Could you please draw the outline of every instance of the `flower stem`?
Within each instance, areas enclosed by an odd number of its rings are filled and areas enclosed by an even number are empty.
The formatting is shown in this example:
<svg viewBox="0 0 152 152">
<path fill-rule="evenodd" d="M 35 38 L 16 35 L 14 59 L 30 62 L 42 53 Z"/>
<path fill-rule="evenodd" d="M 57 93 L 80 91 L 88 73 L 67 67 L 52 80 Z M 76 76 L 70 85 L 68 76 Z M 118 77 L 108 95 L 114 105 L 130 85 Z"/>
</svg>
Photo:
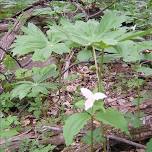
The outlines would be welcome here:
<svg viewBox="0 0 152 152">
<path fill-rule="evenodd" d="M 100 82 L 99 74 L 99 70 L 97 60 L 96 51 L 95 53 L 95 49 L 96 48 L 92 47 L 93 51 L 93 55 L 95 63 L 96 71 L 96 72 L 98 83 L 97 82 L 98 90 L 99 92 L 100 86 L 99 82 Z"/>
<path fill-rule="evenodd" d="M 91 152 L 94 152 L 94 147 L 93 149 L 94 144 L 93 133 L 93 121 L 94 119 L 92 114 L 91 116 Z"/>
<path fill-rule="evenodd" d="M 103 136 L 105 140 L 104 142 L 103 140 L 103 152 L 104 152 L 108 151 L 106 149 L 106 137 L 104 137 L 105 133 L 104 128 L 102 126 L 102 122 L 101 124 L 101 133 Z"/>
<path fill-rule="evenodd" d="M 102 91 L 100 92 L 104 91 L 102 87 L 102 82 L 104 70 L 103 64 L 104 54 L 104 49 L 102 49 L 102 52 L 99 64 L 99 73 L 98 71 L 99 75 L 99 83 L 98 81 L 99 85 L 99 91 L 98 89 L 99 92 Z"/>
</svg>

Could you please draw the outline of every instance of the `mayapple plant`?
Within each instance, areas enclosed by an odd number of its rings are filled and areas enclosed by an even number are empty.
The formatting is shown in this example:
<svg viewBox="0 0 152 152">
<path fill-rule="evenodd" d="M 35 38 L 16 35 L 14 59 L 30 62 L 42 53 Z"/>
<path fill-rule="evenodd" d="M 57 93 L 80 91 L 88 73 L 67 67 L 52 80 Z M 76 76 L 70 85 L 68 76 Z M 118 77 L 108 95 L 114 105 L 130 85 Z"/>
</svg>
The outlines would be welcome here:
<svg viewBox="0 0 152 152">
<path fill-rule="evenodd" d="M 83 102 L 83 108 L 85 110 L 84 112 L 76 113 L 70 116 L 66 121 L 63 129 L 63 133 L 65 140 L 65 142 L 67 146 L 71 144 L 72 144 L 74 136 L 80 131 L 90 119 L 93 126 L 93 121 L 96 120 L 102 122 L 103 124 L 107 124 L 119 129 L 120 129 L 125 132 L 128 133 L 128 126 L 127 122 L 122 114 L 116 110 L 111 108 L 105 109 L 104 106 L 102 99 L 106 98 L 107 97 L 105 94 L 98 92 L 94 94 L 88 89 L 86 88 L 81 88 L 81 92 L 84 97 L 86 98 L 85 102 Z M 91 151 L 93 151 L 93 136 L 92 134 L 91 143 Z M 78 103 L 78 105 L 81 105 L 82 103 Z M 91 131 L 92 133 L 93 131 L 93 127 Z M 96 102 L 97 101 L 99 102 Z M 115 119 L 116 118 L 118 119 Z"/>
<path fill-rule="evenodd" d="M 12 51 L 14 55 L 21 55 L 32 54 L 32 59 L 35 61 L 45 61 L 51 56 L 55 54 L 62 58 L 62 54 L 68 53 L 74 49 L 72 48 L 79 48 L 80 50 L 78 54 L 78 60 L 84 58 L 86 56 L 85 60 L 89 60 L 93 56 L 94 62 L 95 60 L 96 73 L 98 81 L 98 91 L 102 91 L 101 87 L 102 81 L 102 76 L 104 72 L 103 64 L 108 57 L 111 60 L 118 58 L 122 58 L 126 62 L 134 62 L 138 61 L 142 59 L 147 59 L 147 56 L 143 56 L 141 53 L 142 50 L 152 47 L 151 41 L 146 42 L 148 43 L 142 42 L 134 41 L 134 39 L 142 40 L 140 37 L 144 35 L 152 33 L 152 29 L 148 29 L 147 31 L 132 31 L 128 32 L 126 27 L 122 27 L 122 23 L 126 21 L 127 17 L 117 12 L 109 12 L 111 11 L 105 13 L 100 22 L 95 20 L 88 20 L 87 22 L 81 21 L 76 21 L 74 24 L 68 21 L 62 20 L 59 25 L 52 25 L 45 35 L 38 27 L 31 23 L 28 24 L 28 27 L 23 28 L 24 35 L 17 36 L 17 38 L 12 46 Z M 105 51 L 110 54 L 105 55 L 104 52 Z M 97 51 L 99 52 L 100 56 L 97 56 Z M 59 66 L 56 64 L 57 68 Z"/>
</svg>

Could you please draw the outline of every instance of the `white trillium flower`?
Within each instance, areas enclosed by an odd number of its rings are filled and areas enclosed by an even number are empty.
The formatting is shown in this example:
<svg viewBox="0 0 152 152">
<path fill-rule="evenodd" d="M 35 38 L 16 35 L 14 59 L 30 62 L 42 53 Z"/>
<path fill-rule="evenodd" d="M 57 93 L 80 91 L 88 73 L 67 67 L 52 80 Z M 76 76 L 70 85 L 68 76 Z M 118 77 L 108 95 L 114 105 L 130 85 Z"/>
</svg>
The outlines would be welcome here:
<svg viewBox="0 0 152 152">
<path fill-rule="evenodd" d="M 107 97 L 105 94 L 98 92 L 94 94 L 88 89 L 86 88 L 81 88 L 81 92 L 84 97 L 86 98 L 85 105 L 85 110 L 87 110 L 91 108 L 92 107 L 93 107 L 95 101 L 101 99 L 103 99 Z"/>
</svg>

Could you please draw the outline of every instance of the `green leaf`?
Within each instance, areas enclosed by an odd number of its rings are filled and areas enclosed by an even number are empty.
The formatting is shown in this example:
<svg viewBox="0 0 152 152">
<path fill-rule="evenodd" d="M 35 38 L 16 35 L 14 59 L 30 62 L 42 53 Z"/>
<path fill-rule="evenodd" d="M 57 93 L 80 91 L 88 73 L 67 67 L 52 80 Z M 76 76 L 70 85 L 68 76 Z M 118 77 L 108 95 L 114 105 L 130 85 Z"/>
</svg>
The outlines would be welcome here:
<svg viewBox="0 0 152 152">
<path fill-rule="evenodd" d="M 106 32 L 112 29 L 114 29 L 120 27 L 122 22 L 126 21 L 127 17 L 126 19 L 126 16 L 122 15 L 120 15 L 116 12 L 112 11 L 110 11 L 105 14 L 100 22 L 99 28 L 100 26 L 100 32 Z"/>
<path fill-rule="evenodd" d="M 14 97 L 19 97 L 20 100 L 24 98 L 30 91 L 32 87 L 30 84 L 24 83 L 26 84 L 22 84 L 15 87 L 11 92 L 11 99 L 16 98 Z"/>
<path fill-rule="evenodd" d="M 28 97 L 37 97 L 39 93 L 40 94 L 48 94 L 48 90 L 50 89 L 53 90 L 57 89 L 57 85 L 54 83 L 46 83 L 48 82 L 42 83 L 27 81 L 22 81 L 17 83 L 16 82 L 17 86 L 11 91 L 11 99 L 16 98 L 14 97 L 19 97 L 20 100 L 27 96 Z"/>
<path fill-rule="evenodd" d="M 152 28 L 144 31 L 139 31 L 137 32 L 135 31 L 127 33 L 119 37 L 120 42 L 121 41 L 124 41 L 129 40 L 136 39 L 145 35 L 151 34 L 152 32 Z"/>
<path fill-rule="evenodd" d="M 126 41 L 119 43 L 115 48 L 120 55 L 123 59 L 125 62 L 135 62 L 140 60 L 141 58 L 141 57 L 138 50 L 138 44 L 137 44 L 132 41 Z"/>
<path fill-rule="evenodd" d="M 12 46 L 13 50 L 12 51 L 14 55 L 24 55 L 28 53 L 34 53 L 32 57 L 33 60 L 36 61 L 43 61 L 49 58 L 50 54 L 51 56 L 52 52 L 54 52 L 58 54 L 68 53 L 69 52 L 69 48 L 64 43 L 60 41 L 62 39 L 57 39 L 57 37 L 54 33 L 54 36 L 53 33 L 47 32 L 49 34 L 48 37 L 46 36 L 45 35 L 38 27 L 31 23 L 29 23 L 28 26 L 23 28 L 24 35 L 18 36 L 17 37 L 14 44 Z"/>
<path fill-rule="evenodd" d="M 93 137 L 94 143 L 100 143 L 104 141 L 105 141 L 104 137 L 101 133 L 101 131 L 102 133 L 101 128 L 95 128 L 97 129 L 93 130 Z M 82 139 L 85 143 L 90 145 L 91 143 L 91 131 L 87 132 L 87 133 Z"/>
<path fill-rule="evenodd" d="M 101 121 L 106 124 L 108 124 L 116 128 L 120 129 L 125 132 L 128 133 L 128 126 L 127 122 L 122 114 L 116 110 L 111 108 L 108 109 L 107 108 L 105 112 L 102 111 L 98 112 L 97 111 L 96 118 L 97 120 Z"/>
<path fill-rule="evenodd" d="M 16 65 L 16 63 L 14 59 L 11 58 L 13 57 L 11 57 L 8 55 L 7 55 L 4 60 L 3 62 L 5 66 L 7 69 L 11 69 L 15 67 Z"/>
<path fill-rule="evenodd" d="M 76 134 L 80 131 L 90 118 L 90 115 L 86 113 L 78 113 L 74 114 L 67 119 L 64 126 L 63 131 L 63 133 L 66 145 L 68 146 L 68 145 L 72 144 L 73 139 Z"/>
<path fill-rule="evenodd" d="M 83 110 L 84 106 L 84 100 L 80 100 L 73 105 L 77 108 L 82 108 Z"/>
<path fill-rule="evenodd" d="M 33 60 L 36 61 L 45 61 L 52 53 L 53 52 L 54 52 L 61 55 L 64 53 L 69 53 L 69 49 L 70 50 L 65 44 L 66 43 L 52 42 L 49 41 L 46 47 L 42 49 L 40 49 L 34 52 L 33 56 L 32 57 Z"/>
<path fill-rule="evenodd" d="M 104 112 L 105 112 L 104 103 L 103 101 L 99 100 L 100 101 L 96 101 L 93 106 L 93 112 L 95 112 L 101 110 Z"/>
<path fill-rule="evenodd" d="M 33 68 L 32 72 L 33 70 L 33 77 L 32 77 L 35 83 L 36 82 L 42 82 L 49 78 L 57 76 L 58 72 L 57 71 L 57 66 L 55 64 L 51 64 L 51 65 L 46 66 L 48 67 L 40 68 L 37 67 Z"/>
<path fill-rule="evenodd" d="M 69 53 L 69 48 L 63 43 L 59 43 L 57 44 L 52 47 L 53 52 L 54 52 L 61 55 L 64 53 Z"/>
<path fill-rule="evenodd" d="M 137 113 L 134 114 L 130 113 L 126 113 L 125 118 L 126 116 L 126 120 L 127 120 L 130 125 L 131 123 L 131 125 L 133 128 L 137 128 L 141 127 L 143 123 L 141 119 L 139 117 Z M 140 113 L 140 117 L 143 117 L 143 115 L 144 114 Z"/>
<path fill-rule="evenodd" d="M 147 147 L 146 148 L 146 152 L 152 152 L 152 137 L 150 140 L 146 145 Z"/>
<path fill-rule="evenodd" d="M 37 83 L 33 84 L 32 91 L 32 95 L 36 97 L 38 95 L 40 94 L 38 93 L 47 94 L 50 92 L 42 85 L 44 84 L 40 85 L 42 84 L 35 84 Z"/>
<path fill-rule="evenodd" d="M 92 57 L 92 53 L 91 50 L 83 49 L 85 50 L 80 51 L 77 56 L 77 58 L 80 62 L 83 61 L 87 61 Z"/>
<path fill-rule="evenodd" d="M 18 132 L 14 129 L 8 129 L 6 130 L 0 130 L 0 137 L 3 138 L 9 138 L 13 136 L 18 134 Z"/>
<path fill-rule="evenodd" d="M 144 73 L 145 76 L 149 76 L 152 75 L 152 68 L 148 67 L 142 67 L 144 66 L 140 67 L 137 69 L 137 72 L 141 72 Z"/>
<path fill-rule="evenodd" d="M 52 53 L 52 51 L 51 46 L 50 48 L 47 44 L 47 46 L 41 49 L 37 49 L 34 53 L 32 57 L 32 60 L 35 61 L 46 61 Z"/>
<path fill-rule="evenodd" d="M 43 33 L 38 27 L 31 23 L 29 23 L 27 29 L 25 26 L 23 29 L 24 35 L 20 36 L 17 36 L 17 39 L 16 39 L 14 44 L 12 46 L 13 50 L 12 51 L 15 56 L 17 54 L 22 55 L 27 54 L 27 53 L 36 51 L 40 49 L 45 48 L 48 42 L 47 38 L 46 37 Z"/>
</svg>

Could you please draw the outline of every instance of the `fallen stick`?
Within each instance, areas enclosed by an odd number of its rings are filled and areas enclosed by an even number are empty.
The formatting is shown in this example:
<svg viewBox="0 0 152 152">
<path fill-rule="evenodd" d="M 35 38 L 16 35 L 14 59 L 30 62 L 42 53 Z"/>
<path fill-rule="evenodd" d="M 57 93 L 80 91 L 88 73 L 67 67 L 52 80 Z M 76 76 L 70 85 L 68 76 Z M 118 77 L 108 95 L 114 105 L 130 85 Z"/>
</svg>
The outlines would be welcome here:
<svg viewBox="0 0 152 152">
<path fill-rule="evenodd" d="M 52 136 L 48 139 L 45 140 L 41 138 L 39 138 L 39 142 L 42 144 L 46 144 L 50 143 L 55 145 L 59 145 L 64 144 L 64 138 L 62 133 L 61 133 L 63 129 L 59 127 L 46 126 L 42 126 L 38 132 L 40 132 L 40 134 L 48 130 L 54 131 L 56 132 L 57 130 L 58 134 L 53 136 Z M 36 136 L 34 132 L 29 132 L 32 130 L 29 130 L 17 136 L 10 138 L 6 140 L 1 140 L 0 145 L 0 147 L 4 147 L 9 140 L 10 146 L 9 144 L 8 149 L 13 149 L 13 147 L 15 148 L 20 145 L 20 144 L 23 140 L 28 138 L 29 139 L 37 139 L 37 134 Z M 116 141 L 125 143 L 133 146 L 137 148 L 145 149 L 147 147 L 143 145 L 129 140 L 124 138 L 119 137 L 114 135 L 108 135 L 105 137 L 109 140 L 107 141 L 111 140 L 115 140 Z"/>
<path fill-rule="evenodd" d="M 143 145 L 129 140 L 123 138 L 113 135 L 107 135 L 106 137 L 109 139 L 115 140 L 121 142 L 134 146 L 138 148 L 140 148 L 144 149 L 147 147 Z"/>
</svg>

